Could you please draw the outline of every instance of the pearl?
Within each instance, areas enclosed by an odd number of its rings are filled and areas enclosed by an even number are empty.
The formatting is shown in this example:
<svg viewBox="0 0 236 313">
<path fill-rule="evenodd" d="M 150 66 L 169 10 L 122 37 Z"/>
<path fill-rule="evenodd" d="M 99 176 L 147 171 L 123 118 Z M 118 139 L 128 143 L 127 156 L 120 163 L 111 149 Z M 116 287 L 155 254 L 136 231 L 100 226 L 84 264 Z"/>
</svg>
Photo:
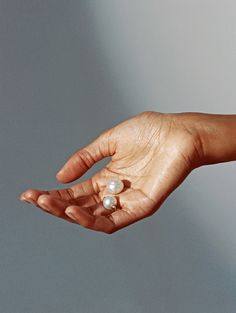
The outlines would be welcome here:
<svg viewBox="0 0 236 313">
<path fill-rule="evenodd" d="M 104 208 L 108 209 L 115 208 L 115 207 L 117 204 L 117 199 L 113 196 L 105 196 L 103 199 L 103 204 Z"/>
<path fill-rule="evenodd" d="M 108 192 L 113 193 L 111 194 L 116 194 L 120 193 L 123 189 L 124 188 L 124 184 L 121 180 L 117 179 L 110 179 L 107 184 L 107 188 Z"/>
</svg>

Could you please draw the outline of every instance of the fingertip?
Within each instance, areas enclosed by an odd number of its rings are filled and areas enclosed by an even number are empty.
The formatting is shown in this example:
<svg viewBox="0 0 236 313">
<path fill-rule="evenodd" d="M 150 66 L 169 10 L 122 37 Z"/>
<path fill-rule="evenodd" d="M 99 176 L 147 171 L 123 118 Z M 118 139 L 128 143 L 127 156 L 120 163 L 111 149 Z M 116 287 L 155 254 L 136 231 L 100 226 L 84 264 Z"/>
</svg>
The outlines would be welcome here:
<svg viewBox="0 0 236 313">
<path fill-rule="evenodd" d="M 73 205 L 66 208 L 65 213 L 67 215 L 72 219 L 76 221 L 76 222 L 82 226 L 87 227 L 85 228 L 90 228 L 93 221 L 93 217 L 87 212 L 86 213 L 86 209 L 81 207 L 75 206 L 74 207 Z"/>
<path fill-rule="evenodd" d="M 65 213 L 65 214 L 71 218 L 72 219 L 76 221 L 77 221 L 77 217 L 75 213 L 76 213 L 75 210 L 74 206 L 70 206 L 66 208 Z"/>
<path fill-rule="evenodd" d="M 70 178 L 68 172 L 69 171 L 67 171 L 63 169 L 64 170 L 60 170 L 56 175 L 57 182 L 58 180 L 61 183 L 66 184 L 64 183 L 69 183 L 73 181 L 74 180 Z"/>
<path fill-rule="evenodd" d="M 30 189 L 27 189 L 27 190 L 22 193 L 21 192 L 20 199 L 20 200 L 25 201 L 29 199 L 34 199 L 34 190 Z"/>
<path fill-rule="evenodd" d="M 108 234 L 111 234 L 115 232 L 115 228 L 113 223 L 108 219 L 104 216 L 98 216 L 96 217 L 92 215 L 88 212 L 87 208 L 83 207 L 73 206 L 73 205 L 66 208 L 65 213 L 67 215 L 78 224 L 79 224 L 84 227 L 92 230 L 104 232 Z"/>
<path fill-rule="evenodd" d="M 41 204 L 45 204 L 47 201 L 49 197 L 50 199 L 50 196 L 48 195 L 43 195 L 45 194 L 41 195 L 38 197 L 38 198 L 37 202 Z"/>
<path fill-rule="evenodd" d="M 66 215 L 67 213 L 70 214 L 74 214 L 78 211 L 79 207 L 75 205 L 71 205 L 67 207 L 65 211 Z"/>
<path fill-rule="evenodd" d="M 56 173 L 56 178 L 58 181 L 62 181 L 63 179 L 64 170 L 62 169 Z"/>
<path fill-rule="evenodd" d="M 37 205 L 38 204 L 40 208 L 42 208 L 47 211 L 50 211 L 48 200 L 51 197 L 48 195 L 40 195 L 37 201 Z"/>
<path fill-rule="evenodd" d="M 34 199 L 33 196 L 32 190 L 28 189 L 30 190 L 27 190 L 23 192 L 19 195 L 19 199 L 23 202 L 24 202 L 35 205 L 36 204 Z"/>
<path fill-rule="evenodd" d="M 26 199 L 24 193 L 25 192 L 23 192 L 19 194 L 18 197 L 21 201 L 25 201 Z"/>
</svg>

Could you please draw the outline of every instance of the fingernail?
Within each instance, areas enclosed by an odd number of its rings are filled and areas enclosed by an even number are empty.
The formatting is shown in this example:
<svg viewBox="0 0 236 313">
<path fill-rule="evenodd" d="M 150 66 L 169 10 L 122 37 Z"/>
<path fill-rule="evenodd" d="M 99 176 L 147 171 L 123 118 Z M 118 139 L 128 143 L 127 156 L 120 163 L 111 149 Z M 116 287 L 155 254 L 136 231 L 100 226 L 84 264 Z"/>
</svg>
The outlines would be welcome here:
<svg viewBox="0 0 236 313">
<path fill-rule="evenodd" d="M 25 193 L 21 193 L 19 196 L 19 198 L 21 201 L 25 201 L 26 197 L 25 199 Z"/>
<path fill-rule="evenodd" d="M 27 200 L 20 200 L 23 202 L 30 204 L 33 204 Z"/>
<path fill-rule="evenodd" d="M 26 201 L 25 197 L 22 195 L 21 195 L 19 199 L 22 201 Z"/>
<path fill-rule="evenodd" d="M 67 210 L 66 209 L 65 214 L 68 215 L 71 219 L 76 220 L 76 217 L 74 216 L 72 211 L 71 210 Z"/>
<path fill-rule="evenodd" d="M 63 174 L 64 170 L 62 169 L 58 172 L 57 173 L 56 175 L 57 177 Z"/>
<path fill-rule="evenodd" d="M 46 211 L 50 212 L 50 208 L 43 202 L 40 202 L 40 204 L 37 203 L 39 207 Z"/>
<path fill-rule="evenodd" d="M 29 204 L 36 205 L 35 201 L 32 199 L 27 198 L 27 199 L 23 197 L 21 197 L 20 200 Z"/>
</svg>

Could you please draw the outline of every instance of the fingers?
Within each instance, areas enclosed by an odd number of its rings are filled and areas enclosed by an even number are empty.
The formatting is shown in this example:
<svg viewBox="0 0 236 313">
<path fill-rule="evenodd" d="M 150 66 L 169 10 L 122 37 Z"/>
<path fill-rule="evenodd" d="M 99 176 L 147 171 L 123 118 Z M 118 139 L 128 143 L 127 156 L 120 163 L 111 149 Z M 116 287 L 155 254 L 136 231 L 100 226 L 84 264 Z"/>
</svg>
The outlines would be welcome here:
<svg viewBox="0 0 236 313">
<path fill-rule="evenodd" d="M 70 188 L 73 193 L 73 197 L 76 198 L 84 196 L 90 196 L 88 195 L 98 194 L 100 190 L 100 188 L 98 184 L 96 179 L 90 178 L 80 183 L 75 185 Z"/>
<path fill-rule="evenodd" d="M 68 201 L 62 199 L 56 198 L 51 195 L 49 191 L 44 191 L 33 189 L 29 189 L 24 192 L 20 195 L 20 200 L 34 205 L 42 209 L 48 213 L 52 214 L 58 217 L 63 218 L 68 221 L 74 223 L 75 223 L 75 221 L 69 218 L 64 212 L 66 208 L 68 205 Z M 55 191 L 51 191 L 51 194 L 55 193 Z M 58 193 L 56 193 L 56 194 L 58 198 Z"/>
<path fill-rule="evenodd" d="M 119 195 L 118 209 L 108 210 L 103 207 L 101 199 L 101 194 L 94 193 L 94 187 L 90 180 L 88 180 L 71 188 L 73 188 L 72 192 L 74 197 L 71 198 L 71 193 L 66 192 L 65 189 L 61 190 L 42 191 L 34 189 L 29 189 L 21 195 L 21 199 L 36 205 L 51 214 L 90 229 L 103 232 L 110 234 L 139 220 L 150 215 L 150 211 L 154 212 L 155 203 L 139 190 L 127 189 Z"/>
<path fill-rule="evenodd" d="M 67 208 L 65 212 L 69 217 L 77 223 L 86 228 L 92 229 L 92 230 L 104 232 L 109 234 L 113 232 L 115 228 L 115 226 L 113 222 L 107 216 L 101 215 L 96 216 L 90 213 L 88 209 L 84 207 L 81 207 L 72 205 L 72 206 L 67 207 Z"/>
<path fill-rule="evenodd" d="M 118 210 L 114 212 L 109 215 L 95 215 L 91 214 L 87 208 L 73 205 L 66 208 L 65 213 L 73 220 L 77 223 L 86 228 L 97 231 L 104 232 L 108 234 L 111 234 L 118 230 L 127 226 L 145 217 L 145 215 L 141 216 L 138 216 L 134 214 L 130 214 L 130 213 L 122 209 Z"/>
<path fill-rule="evenodd" d="M 52 196 L 48 195 L 40 195 L 38 199 L 37 204 L 45 211 L 55 216 L 66 220 L 70 222 L 75 223 L 75 221 L 65 214 L 65 210 L 68 205 L 68 202 L 64 200 L 60 199 L 53 198 Z"/>
<path fill-rule="evenodd" d="M 94 188 L 90 178 L 85 181 L 70 188 L 59 190 L 47 190 L 29 189 L 23 192 L 20 196 L 20 200 L 30 203 L 42 209 L 48 213 L 55 215 L 57 217 L 62 218 L 71 222 L 76 223 L 75 221 L 70 219 L 65 213 L 65 209 L 70 205 L 75 203 L 80 206 L 88 207 L 92 210 L 94 214 L 104 214 L 104 208 L 99 204 L 100 200 L 99 196 L 94 192 Z"/>
<path fill-rule="evenodd" d="M 97 211 L 91 211 L 86 208 L 82 206 L 74 205 L 68 206 L 65 211 L 68 216 L 82 226 L 96 231 L 99 231 L 111 234 L 148 216 L 152 215 L 156 210 L 155 203 L 142 194 L 138 191 L 127 190 L 120 199 L 121 208 L 109 213 L 111 211 L 106 210 L 107 214 L 102 214 Z"/>
<path fill-rule="evenodd" d="M 20 196 L 20 200 L 28 202 L 32 204 L 36 204 L 39 197 L 39 196 L 44 195 L 50 195 L 54 197 L 55 198 L 67 200 L 72 200 L 79 197 L 88 196 L 93 194 L 98 193 L 99 189 L 98 185 L 95 182 L 93 185 L 92 179 L 88 179 L 84 181 L 69 188 L 56 190 L 46 190 L 32 189 L 28 189 L 21 193 Z"/>
<path fill-rule="evenodd" d="M 57 174 L 56 176 L 57 180 L 63 183 L 67 183 L 71 182 L 80 177 L 90 168 L 97 162 L 102 159 L 109 156 L 113 155 L 115 151 L 114 144 L 113 147 L 109 140 L 110 134 L 112 129 L 108 129 L 100 135 L 87 146 L 82 148 L 72 155 Z"/>
<path fill-rule="evenodd" d="M 98 214 L 102 213 L 101 212 L 101 209 L 95 207 L 97 204 L 97 199 L 95 195 L 87 196 L 83 196 L 75 200 L 74 199 L 70 200 L 66 200 L 61 198 L 55 197 L 51 194 L 49 194 L 50 192 L 41 191 L 37 190 L 28 190 L 21 196 L 21 200 L 32 204 L 57 217 L 62 218 L 71 222 L 75 223 L 75 221 L 70 219 L 65 213 L 66 208 L 74 202 L 75 203 L 76 201 L 76 204 L 85 206 L 90 208 L 94 208 L 94 212 Z"/>
<path fill-rule="evenodd" d="M 67 200 L 69 200 L 73 199 L 73 192 L 70 187 L 66 189 L 58 190 L 48 190 L 28 189 L 21 194 L 20 196 L 20 200 L 25 201 L 32 204 L 37 205 L 38 198 L 42 195 L 50 195 L 54 197 L 55 198 Z"/>
<path fill-rule="evenodd" d="M 24 202 L 30 203 L 34 205 L 37 205 L 37 201 L 40 195 L 47 194 L 49 194 L 49 192 L 45 190 L 31 189 L 29 189 L 20 194 L 20 200 L 22 201 L 26 201 Z"/>
</svg>

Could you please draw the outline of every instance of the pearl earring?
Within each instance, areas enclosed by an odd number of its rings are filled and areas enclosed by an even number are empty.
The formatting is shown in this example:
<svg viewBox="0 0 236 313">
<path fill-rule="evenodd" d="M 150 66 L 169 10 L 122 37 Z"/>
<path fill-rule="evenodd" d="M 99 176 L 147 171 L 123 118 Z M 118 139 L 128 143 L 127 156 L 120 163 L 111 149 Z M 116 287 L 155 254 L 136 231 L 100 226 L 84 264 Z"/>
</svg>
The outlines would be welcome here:
<svg viewBox="0 0 236 313">
<path fill-rule="evenodd" d="M 117 204 L 117 200 L 116 197 L 112 196 L 106 196 L 103 198 L 103 202 L 102 200 L 104 208 L 109 209 L 115 209 Z"/>
<path fill-rule="evenodd" d="M 110 179 L 107 184 L 107 188 L 108 192 L 113 193 L 111 194 L 116 194 L 120 193 L 123 189 L 124 188 L 124 184 L 121 180 L 117 179 Z"/>
<path fill-rule="evenodd" d="M 107 191 L 112 194 L 118 194 L 122 191 L 124 187 L 124 183 L 121 180 L 117 179 L 109 179 L 107 185 Z M 104 208 L 109 209 L 115 209 L 117 205 L 117 199 L 115 196 L 111 195 L 106 195 L 103 199 L 102 201 Z"/>
</svg>

